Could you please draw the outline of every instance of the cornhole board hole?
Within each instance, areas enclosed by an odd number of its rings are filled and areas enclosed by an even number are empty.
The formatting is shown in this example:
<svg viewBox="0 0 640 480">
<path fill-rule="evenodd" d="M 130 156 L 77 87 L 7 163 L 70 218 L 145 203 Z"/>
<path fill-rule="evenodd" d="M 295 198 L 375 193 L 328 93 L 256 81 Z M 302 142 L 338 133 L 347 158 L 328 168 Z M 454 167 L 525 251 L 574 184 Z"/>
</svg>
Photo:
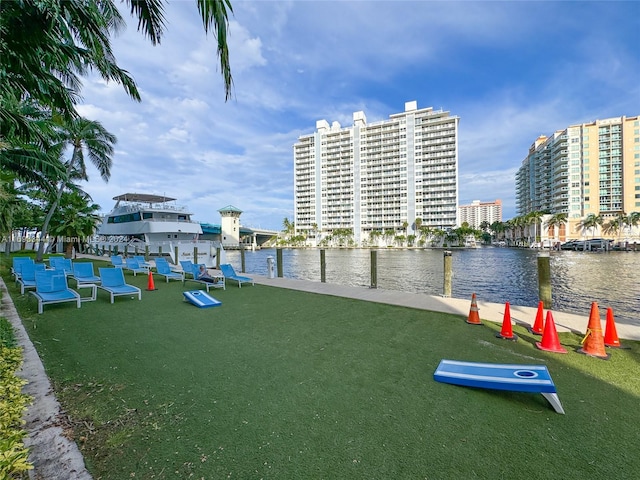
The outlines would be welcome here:
<svg viewBox="0 0 640 480">
<path fill-rule="evenodd" d="M 523 365 L 468 362 L 442 359 L 434 374 L 434 379 L 439 382 L 471 387 L 521 392 L 540 393 L 547 399 L 557 413 L 565 414 L 559 399 L 555 385 L 545 365 Z"/>
<path fill-rule="evenodd" d="M 223 303 L 212 297 L 206 292 L 202 290 L 194 290 L 192 291 L 187 291 L 183 293 L 185 300 L 196 306 L 200 308 L 205 308 L 219 306 Z"/>
</svg>

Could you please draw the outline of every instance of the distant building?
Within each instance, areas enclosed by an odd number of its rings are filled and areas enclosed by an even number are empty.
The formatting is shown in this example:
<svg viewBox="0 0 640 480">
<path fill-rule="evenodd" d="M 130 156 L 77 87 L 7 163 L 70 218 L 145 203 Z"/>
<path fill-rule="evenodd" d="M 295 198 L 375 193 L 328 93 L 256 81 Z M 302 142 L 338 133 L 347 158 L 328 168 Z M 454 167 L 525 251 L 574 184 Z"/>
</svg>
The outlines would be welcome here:
<svg viewBox="0 0 640 480">
<path fill-rule="evenodd" d="M 502 222 L 502 201 L 499 199 L 492 202 L 482 202 L 479 200 L 475 200 L 469 205 L 462 205 L 458 207 L 459 226 L 466 222 L 471 228 L 479 229 L 482 223 L 486 222 L 490 225 L 496 222 Z"/>
<path fill-rule="evenodd" d="M 221 237 L 220 239 L 223 247 L 237 247 L 240 243 L 240 217 L 243 211 L 231 205 L 225 207 L 218 210 L 221 216 Z"/>
<path fill-rule="evenodd" d="M 458 128 L 459 118 L 441 110 L 435 112 L 431 107 L 418 109 L 416 101 L 406 103 L 404 112 L 390 115 L 389 119 L 368 124 L 363 111 L 353 113 L 353 126 L 342 128 L 337 121 L 331 125 L 325 120 L 317 121 L 315 133 L 301 136 L 294 146 L 294 224 L 297 235 L 304 235 L 310 245 L 330 235 L 352 229 L 354 244 L 361 245 L 370 241 L 372 232 L 381 233 L 392 230 L 401 235 L 415 234 L 418 226 L 446 229 L 456 225 L 458 190 Z"/>
<path fill-rule="evenodd" d="M 605 224 L 620 214 L 640 211 L 640 116 L 630 117 L 621 116 L 570 126 L 563 130 L 559 130 L 549 137 L 541 135 L 531 146 L 516 175 L 516 192 L 517 214 L 522 215 L 535 211 L 544 211 L 551 214 L 566 213 L 568 221 L 567 236 L 576 238 L 581 235 L 576 228 L 580 221 L 590 214 L 600 215 Z"/>
</svg>

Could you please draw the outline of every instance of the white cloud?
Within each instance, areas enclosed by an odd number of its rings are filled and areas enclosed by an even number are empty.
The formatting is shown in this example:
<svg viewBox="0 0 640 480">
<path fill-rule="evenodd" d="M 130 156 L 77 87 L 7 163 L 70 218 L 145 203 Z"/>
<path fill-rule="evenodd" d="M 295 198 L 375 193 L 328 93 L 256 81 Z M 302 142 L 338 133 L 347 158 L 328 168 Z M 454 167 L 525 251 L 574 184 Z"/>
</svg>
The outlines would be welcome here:
<svg viewBox="0 0 640 480">
<path fill-rule="evenodd" d="M 353 112 L 363 110 L 371 123 L 403 110 L 405 101 L 417 100 L 419 107 L 434 106 L 460 116 L 460 203 L 502 197 L 505 215 L 515 215 L 513 176 L 535 138 L 574 123 L 621 115 L 638 115 L 640 108 L 639 61 L 637 55 L 637 7 L 631 2 L 586 3 L 566 2 L 260 2 L 244 1 L 235 3 L 230 22 L 229 40 L 234 89 L 233 99 L 226 103 L 213 35 L 205 35 L 194 2 L 169 2 L 167 9 L 168 28 L 161 45 L 154 47 L 135 30 L 136 22 L 130 19 L 128 31 L 116 40 L 114 49 L 120 65 L 134 76 L 141 92 L 142 103 L 131 102 L 120 87 L 92 77 L 86 80 L 80 114 L 100 121 L 119 138 L 110 183 L 105 185 L 94 173 L 87 189 L 106 211 L 111 207 L 113 196 L 130 191 L 167 194 L 190 206 L 200 221 L 219 223 L 218 208 L 231 204 L 243 210 L 242 223 L 280 229 L 284 217 L 293 218 L 293 145 L 300 135 L 314 132 L 317 119 L 350 126 Z"/>
</svg>

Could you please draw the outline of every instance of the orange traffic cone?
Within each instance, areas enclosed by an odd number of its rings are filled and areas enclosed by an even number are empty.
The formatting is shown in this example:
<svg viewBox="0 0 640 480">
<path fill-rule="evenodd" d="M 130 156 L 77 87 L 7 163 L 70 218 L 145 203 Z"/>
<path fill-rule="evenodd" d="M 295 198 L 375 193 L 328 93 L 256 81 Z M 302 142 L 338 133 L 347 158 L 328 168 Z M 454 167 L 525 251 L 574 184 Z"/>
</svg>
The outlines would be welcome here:
<svg viewBox="0 0 640 480">
<path fill-rule="evenodd" d="M 517 341 L 518 337 L 513 333 L 510 312 L 510 306 L 509 302 L 506 302 L 501 332 L 495 335 L 497 338 L 508 339 L 508 340 Z"/>
<path fill-rule="evenodd" d="M 597 302 L 592 302 L 589 320 L 586 334 L 581 343 L 583 346 L 577 351 L 580 353 L 605 359 L 609 359 L 610 355 L 606 353 L 604 341 L 602 334 L 602 327 Z"/>
<path fill-rule="evenodd" d="M 533 327 L 530 328 L 530 332 L 534 334 L 541 335 L 543 334 L 544 326 L 543 302 L 541 300 L 538 305 L 538 309 Z"/>
<path fill-rule="evenodd" d="M 479 317 L 479 310 L 477 306 L 476 298 L 476 294 L 473 292 L 472 297 L 470 311 L 468 316 L 467 323 L 475 325 L 483 325 Z"/>
<path fill-rule="evenodd" d="M 555 353 L 567 353 L 567 350 L 563 348 L 560 343 L 551 311 L 548 311 L 545 323 L 544 330 L 542 337 L 541 342 L 535 342 L 538 349 Z"/>
<path fill-rule="evenodd" d="M 607 308 L 606 321 L 605 335 L 604 340 L 605 346 L 613 348 L 626 348 L 621 345 L 618 337 L 613 314 L 613 311 L 611 307 Z"/>
<path fill-rule="evenodd" d="M 148 279 L 148 285 L 147 290 L 150 291 L 154 291 L 156 290 L 153 277 L 152 271 L 149 268 Z"/>
</svg>

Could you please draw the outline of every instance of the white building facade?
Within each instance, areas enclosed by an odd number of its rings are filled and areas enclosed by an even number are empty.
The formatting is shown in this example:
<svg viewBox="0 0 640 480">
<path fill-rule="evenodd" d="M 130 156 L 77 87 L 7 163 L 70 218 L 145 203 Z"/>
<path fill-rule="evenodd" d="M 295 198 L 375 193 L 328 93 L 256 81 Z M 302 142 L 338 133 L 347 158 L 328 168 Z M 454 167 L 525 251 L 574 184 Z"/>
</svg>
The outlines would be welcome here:
<svg viewBox="0 0 640 480">
<path fill-rule="evenodd" d="M 351 229 L 355 245 L 372 245 L 372 232 L 379 234 L 392 230 L 404 235 L 415 235 L 420 226 L 443 229 L 456 227 L 457 221 L 458 180 L 458 130 L 459 118 L 444 111 L 434 111 L 431 107 L 418 110 L 416 101 L 406 103 L 404 112 L 390 115 L 388 120 L 367 124 L 364 112 L 354 112 L 352 126 L 343 128 L 336 121 L 330 126 L 326 120 L 317 121 L 315 134 L 300 136 L 294 147 L 294 222 L 297 235 L 306 235 L 309 244 L 315 244 L 324 237 Z"/>
<path fill-rule="evenodd" d="M 482 223 L 486 222 L 490 225 L 496 222 L 502 222 L 502 203 L 499 199 L 492 202 L 482 202 L 479 200 L 475 200 L 469 205 L 463 205 L 459 206 L 459 220 L 461 226 L 465 222 L 472 228 L 479 229 Z"/>
</svg>

